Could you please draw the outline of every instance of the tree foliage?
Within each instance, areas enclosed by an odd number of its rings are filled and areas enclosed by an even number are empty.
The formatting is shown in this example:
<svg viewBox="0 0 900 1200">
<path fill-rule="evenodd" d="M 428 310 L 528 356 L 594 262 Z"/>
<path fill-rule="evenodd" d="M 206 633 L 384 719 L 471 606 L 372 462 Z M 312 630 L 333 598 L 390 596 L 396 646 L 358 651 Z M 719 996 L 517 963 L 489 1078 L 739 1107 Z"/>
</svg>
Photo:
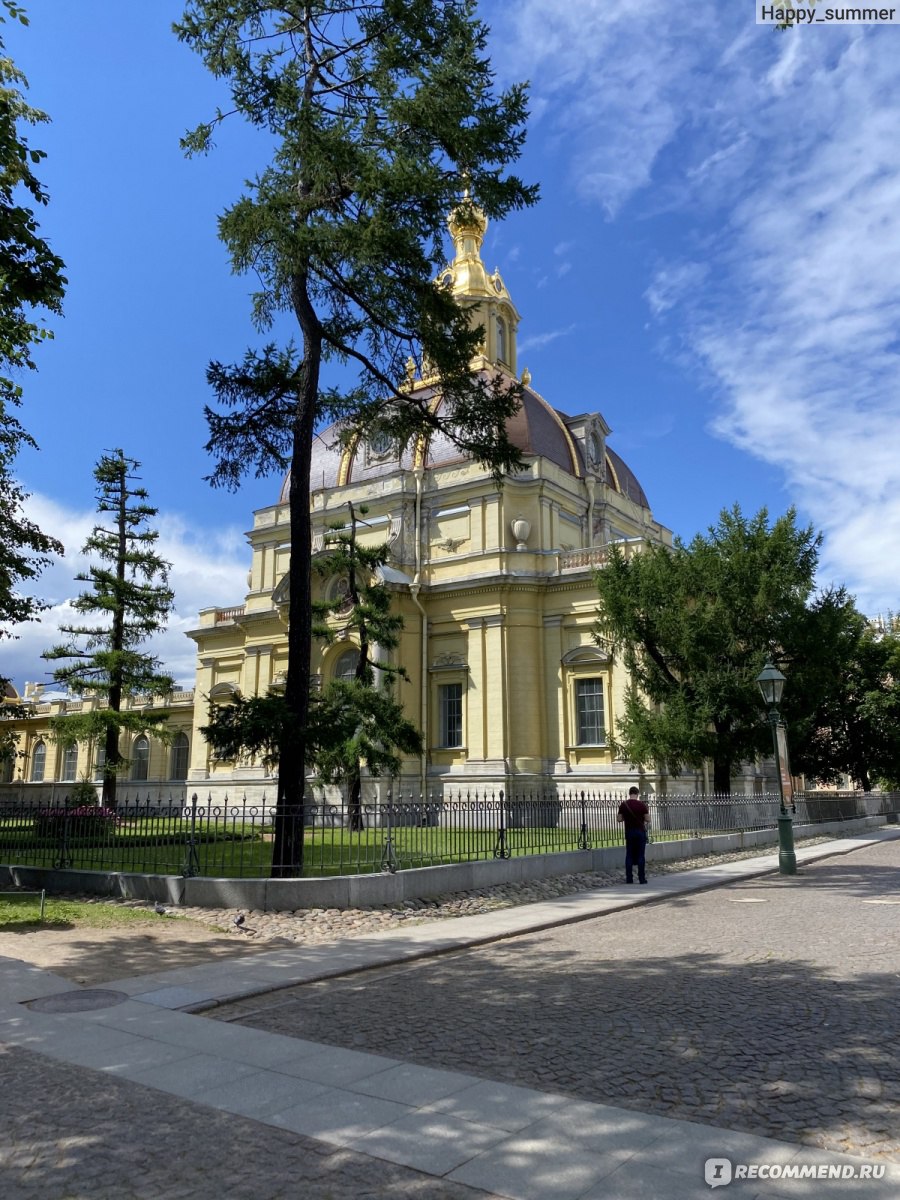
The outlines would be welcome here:
<svg viewBox="0 0 900 1200">
<path fill-rule="evenodd" d="M 101 696 L 106 699 L 105 707 L 81 714 L 69 714 L 54 719 L 55 736 L 66 741 L 88 738 L 104 747 L 103 780 L 103 805 L 115 808 L 116 774 L 127 764 L 120 752 L 120 732 L 156 728 L 159 735 L 167 714 L 122 710 L 123 701 L 138 695 L 164 696 L 174 687 L 172 678 L 160 670 L 160 661 L 142 648 L 147 639 L 163 628 L 175 596 L 168 585 L 169 564 L 154 550 L 159 534 L 146 524 L 159 511 L 146 503 L 148 492 L 134 483 L 139 464 L 118 449 L 101 457 L 94 470 L 99 514 L 108 514 L 109 523 L 95 526 L 82 551 L 100 561 L 76 579 L 90 586 L 73 601 L 74 610 L 88 618 L 84 623 L 60 627 L 69 640 L 45 652 L 44 659 L 72 661 L 54 670 L 54 678 L 75 694 Z"/>
<path fill-rule="evenodd" d="M 900 779 L 900 636 L 895 629 L 875 627 L 848 601 L 836 636 L 825 641 L 829 648 L 829 670 L 816 689 L 814 710 L 798 719 L 792 732 L 792 761 L 795 769 L 823 782 L 836 783 L 846 772 L 857 787 L 867 791 L 878 781 L 895 787 Z"/>
<path fill-rule="evenodd" d="M 499 474 L 519 461 L 504 424 L 517 407 L 522 389 L 506 377 L 472 373 L 469 365 L 482 337 L 447 292 L 432 283 L 444 260 L 445 217 L 467 189 L 464 206 L 477 202 L 490 218 L 534 201 L 536 192 L 506 171 L 519 155 L 524 136 L 525 92 L 519 85 L 497 95 L 473 0 L 191 0 L 175 31 L 229 88 L 231 108 L 268 136 L 274 148 L 270 163 L 219 221 L 235 272 L 255 274 L 254 319 L 263 333 L 295 321 L 300 340 L 272 341 L 232 365 L 211 362 L 207 375 L 220 405 L 207 409 L 214 483 L 235 488 L 246 471 L 290 470 L 290 596 L 286 701 L 293 729 L 306 730 L 311 632 L 309 477 L 313 431 L 327 421 L 344 421 L 344 436 L 378 427 L 402 442 L 437 428 Z M 303 799 L 307 751 L 303 733 L 287 739 L 279 753 L 278 806 L 285 814 Z M 283 815 L 276 821 L 277 871 L 290 875 L 301 858 L 301 832 Z M 439 376 L 442 407 L 427 390 L 404 387 L 408 358 L 429 375 Z M 188 151 L 206 151 L 226 115 L 222 110 L 184 139 Z M 325 383 L 321 370 L 329 363 L 341 369 Z"/>
<path fill-rule="evenodd" d="M 765 508 L 748 520 L 737 506 L 722 512 L 716 525 L 686 544 L 677 539 L 672 550 L 652 545 L 629 557 L 613 546 L 606 566 L 596 574 L 601 603 L 597 634 L 621 655 L 632 682 L 617 732 L 618 749 L 633 763 L 664 763 L 672 772 L 713 760 L 715 791 L 728 793 L 735 766 L 769 751 L 770 735 L 755 679 L 770 653 L 789 670 L 794 657 L 798 629 L 809 630 L 807 602 L 812 594 L 820 540 L 811 527 L 798 528 L 793 510 L 770 524 Z"/>
<path fill-rule="evenodd" d="M 379 575 L 388 558 L 388 546 L 367 547 L 358 543 L 358 524 L 366 509 L 357 514 L 351 504 L 349 524 L 334 526 L 324 537 L 325 552 L 314 560 L 317 574 L 327 581 L 333 597 L 314 603 L 316 635 L 330 645 L 339 642 L 358 651 L 353 678 L 333 678 L 310 696 L 309 723 L 304 733 L 308 764 L 320 781 L 346 786 L 350 828 L 361 828 L 361 788 L 363 768 L 374 776 L 395 775 L 400 769 L 403 754 L 418 754 L 423 746 L 420 732 L 406 717 L 395 693 L 396 682 L 406 678 L 406 671 L 387 657 L 398 646 L 403 619 L 391 610 L 391 591 Z M 277 760 L 280 747 L 299 732 L 283 696 L 273 692 L 264 697 L 236 698 L 232 703 L 211 708 L 209 724 L 200 730 L 217 753 L 233 760 L 249 753 L 270 766 Z"/>
<path fill-rule="evenodd" d="M 316 634 L 332 644 L 339 638 L 352 637 L 359 650 L 353 679 L 331 679 L 313 699 L 314 769 L 322 781 L 347 784 L 350 828 L 361 828 L 361 766 L 377 776 L 398 774 L 401 763 L 400 754 L 420 754 L 423 743 L 418 729 L 405 717 L 402 706 L 394 694 L 397 681 L 408 678 L 404 667 L 391 663 L 389 654 L 399 646 L 402 618 L 391 610 L 391 594 L 378 573 L 388 560 L 388 546 L 366 547 L 358 542 L 358 516 L 351 503 L 349 526 L 335 526 L 325 537 L 325 552 L 314 564 L 319 576 L 345 584 L 332 599 L 315 604 Z"/>
<path fill-rule="evenodd" d="M 48 197 L 34 170 L 45 156 L 43 151 L 31 147 L 21 127 L 46 122 L 48 116 L 26 103 L 23 92 L 28 82 L 7 54 L 0 38 L 0 493 L 4 499 L 0 509 L 0 639 L 13 636 L 11 626 L 34 619 L 44 606 L 38 599 L 21 594 L 20 586 L 36 577 L 54 554 L 62 552 L 61 544 L 25 517 L 21 507 L 28 496 L 13 475 L 14 461 L 21 447 L 35 444 L 16 416 L 23 394 L 21 375 L 34 368 L 33 347 L 52 335 L 39 316 L 43 311 L 60 314 L 65 285 L 64 265 L 40 234 L 34 207 L 47 205 Z M 4 0 L 0 9 L 0 24 L 10 18 L 28 24 L 23 9 L 11 0 Z"/>
</svg>

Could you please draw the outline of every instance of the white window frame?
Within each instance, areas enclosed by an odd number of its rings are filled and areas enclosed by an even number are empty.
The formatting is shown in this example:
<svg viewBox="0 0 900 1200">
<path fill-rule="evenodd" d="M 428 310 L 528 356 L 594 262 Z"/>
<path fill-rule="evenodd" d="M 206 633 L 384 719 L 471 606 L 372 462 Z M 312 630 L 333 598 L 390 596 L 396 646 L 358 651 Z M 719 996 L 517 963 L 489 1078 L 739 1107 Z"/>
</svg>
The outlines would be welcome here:
<svg viewBox="0 0 900 1200">
<path fill-rule="evenodd" d="M 603 746 L 607 745 L 606 702 L 606 678 L 601 675 L 581 675 L 574 678 L 574 706 L 576 746 Z M 590 700 L 599 701 L 599 705 L 584 703 Z M 591 736 L 598 732 L 600 737 Z M 591 686 L 590 693 L 587 685 Z"/>
<path fill-rule="evenodd" d="M 31 766 L 29 777 L 31 782 L 44 782 L 46 771 L 46 744 L 43 739 L 39 739 L 32 747 Z"/>
<path fill-rule="evenodd" d="M 609 653 L 604 649 L 595 645 L 583 644 L 567 652 L 561 660 L 566 692 L 566 748 L 571 751 L 609 749 L 609 734 L 613 721 L 611 686 L 611 661 Z M 582 740 L 582 734 L 590 732 L 583 727 L 579 684 L 588 681 L 598 681 L 601 704 L 602 741 Z"/>
<path fill-rule="evenodd" d="M 150 739 L 145 734 L 141 734 L 134 741 L 131 748 L 131 756 L 132 760 L 130 777 L 132 782 L 145 782 L 149 781 L 150 753 Z"/>
<path fill-rule="evenodd" d="M 77 742 L 71 742 L 63 746 L 60 768 L 60 782 L 75 782 L 77 778 L 78 746 Z"/>
<path fill-rule="evenodd" d="M 170 780 L 182 781 L 187 780 L 190 763 L 190 741 L 186 732 L 180 731 L 172 740 L 170 755 Z M 181 762 L 183 758 L 183 768 Z"/>
<path fill-rule="evenodd" d="M 462 749 L 465 744 L 465 713 L 464 702 L 465 690 L 462 680 L 439 681 L 437 685 L 438 748 L 448 750 Z M 450 706 L 451 702 L 458 707 L 451 715 Z M 458 727 L 458 736 L 457 740 L 452 740 L 452 735 Z M 451 688 L 454 693 L 451 697 Z M 451 729 L 451 716 L 453 727 Z"/>
</svg>

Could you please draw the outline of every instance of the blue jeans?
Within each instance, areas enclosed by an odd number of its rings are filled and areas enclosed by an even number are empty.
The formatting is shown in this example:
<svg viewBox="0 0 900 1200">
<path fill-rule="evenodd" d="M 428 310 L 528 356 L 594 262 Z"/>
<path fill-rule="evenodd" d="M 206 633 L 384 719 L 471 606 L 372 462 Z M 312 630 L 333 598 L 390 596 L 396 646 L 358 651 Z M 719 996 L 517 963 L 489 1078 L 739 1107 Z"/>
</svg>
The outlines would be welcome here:
<svg viewBox="0 0 900 1200">
<path fill-rule="evenodd" d="M 625 861 L 626 879 L 627 883 L 634 883 L 633 870 L 636 865 L 638 872 L 639 883 L 646 883 L 645 862 L 645 850 L 647 842 L 647 834 L 645 830 L 627 830 L 625 835 L 626 839 L 626 854 Z"/>
</svg>

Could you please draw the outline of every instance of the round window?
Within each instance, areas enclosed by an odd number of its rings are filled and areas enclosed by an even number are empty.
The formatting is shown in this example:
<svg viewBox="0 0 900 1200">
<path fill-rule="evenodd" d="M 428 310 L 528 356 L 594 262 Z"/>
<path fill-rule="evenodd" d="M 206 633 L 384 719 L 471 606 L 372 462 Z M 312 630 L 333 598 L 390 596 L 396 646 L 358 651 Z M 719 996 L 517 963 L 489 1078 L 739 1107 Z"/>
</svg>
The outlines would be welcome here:
<svg viewBox="0 0 900 1200">
<path fill-rule="evenodd" d="M 374 431 L 369 440 L 369 448 L 372 456 L 381 458 L 390 454 L 394 445 L 394 441 L 388 431 L 382 429 Z"/>
</svg>

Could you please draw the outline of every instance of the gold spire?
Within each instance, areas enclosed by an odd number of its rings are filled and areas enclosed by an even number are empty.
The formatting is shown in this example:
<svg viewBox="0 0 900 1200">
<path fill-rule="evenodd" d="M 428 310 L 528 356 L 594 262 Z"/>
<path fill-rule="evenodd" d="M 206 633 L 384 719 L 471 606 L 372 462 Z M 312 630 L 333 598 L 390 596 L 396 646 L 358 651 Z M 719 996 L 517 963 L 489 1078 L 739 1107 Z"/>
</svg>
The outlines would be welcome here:
<svg viewBox="0 0 900 1200">
<path fill-rule="evenodd" d="M 467 188 L 459 205 L 448 216 L 448 227 L 454 242 L 455 257 L 438 278 L 438 284 L 448 288 L 463 306 L 472 309 L 472 321 L 484 327 L 484 342 L 476 366 L 501 366 L 516 374 L 516 332 L 520 318 L 498 269 L 489 275 L 481 257 L 481 250 L 488 225 L 488 218 L 472 199 Z"/>
<path fill-rule="evenodd" d="M 448 225 L 455 244 L 457 262 L 468 259 L 479 259 L 480 251 L 489 222 L 483 212 L 471 199 L 467 188 L 460 204 L 452 210 L 448 218 Z"/>
</svg>

